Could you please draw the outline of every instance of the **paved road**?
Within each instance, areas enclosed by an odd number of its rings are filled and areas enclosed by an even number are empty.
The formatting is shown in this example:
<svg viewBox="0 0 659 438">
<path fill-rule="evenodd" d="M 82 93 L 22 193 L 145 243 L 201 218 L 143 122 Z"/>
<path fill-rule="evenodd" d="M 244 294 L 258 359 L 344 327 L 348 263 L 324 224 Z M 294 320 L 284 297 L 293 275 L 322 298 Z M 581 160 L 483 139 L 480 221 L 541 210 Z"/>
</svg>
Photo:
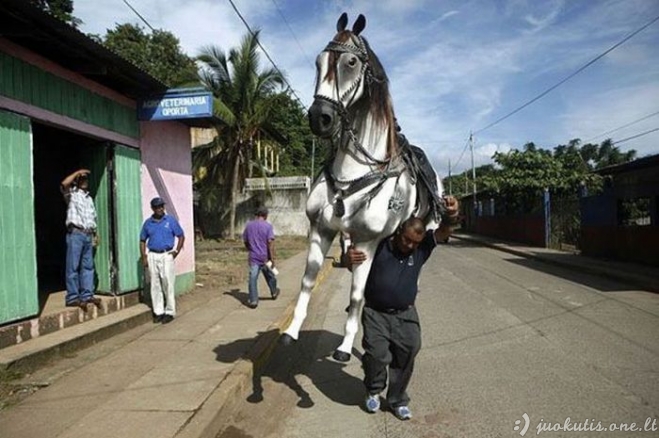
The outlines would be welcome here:
<svg viewBox="0 0 659 438">
<path fill-rule="evenodd" d="M 360 408 L 363 398 L 360 362 L 355 356 L 348 365 L 335 363 L 330 356 L 342 333 L 349 280 L 347 271 L 336 269 L 312 299 L 312 311 L 297 346 L 290 350 L 278 348 L 264 374 L 255 378 L 247 400 L 237 398 L 218 437 L 341 437 L 519 437 L 528 419 L 527 437 L 549 427 L 565 426 L 567 420 L 582 432 L 555 431 L 540 434 L 556 437 L 576 437 L 659 436 L 659 295 L 636 290 L 619 283 L 513 255 L 466 242 L 454 241 L 437 249 L 423 271 L 417 303 L 422 322 L 423 344 L 411 388 L 413 420 L 401 423 L 388 412 L 369 415 Z M 643 428 L 648 417 L 654 432 L 596 432 L 597 424 L 609 428 L 611 423 L 634 423 Z"/>
</svg>

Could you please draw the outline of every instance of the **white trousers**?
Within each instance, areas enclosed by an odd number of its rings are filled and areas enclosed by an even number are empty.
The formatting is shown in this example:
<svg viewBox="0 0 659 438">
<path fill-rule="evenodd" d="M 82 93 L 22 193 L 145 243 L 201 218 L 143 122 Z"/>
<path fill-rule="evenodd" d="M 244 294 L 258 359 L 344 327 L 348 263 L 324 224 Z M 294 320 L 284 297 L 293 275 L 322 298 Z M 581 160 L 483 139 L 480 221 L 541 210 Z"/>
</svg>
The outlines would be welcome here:
<svg viewBox="0 0 659 438">
<path fill-rule="evenodd" d="M 149 267 L 151 299 L 153 308 L 154 315 L 161 315 L 165 314 L 174 316 L 176 312 L 175 303 L 175 277 L 174 258 L 171 253 L 154 253 L 148 252 L 147 257 Z"/>
</svg>

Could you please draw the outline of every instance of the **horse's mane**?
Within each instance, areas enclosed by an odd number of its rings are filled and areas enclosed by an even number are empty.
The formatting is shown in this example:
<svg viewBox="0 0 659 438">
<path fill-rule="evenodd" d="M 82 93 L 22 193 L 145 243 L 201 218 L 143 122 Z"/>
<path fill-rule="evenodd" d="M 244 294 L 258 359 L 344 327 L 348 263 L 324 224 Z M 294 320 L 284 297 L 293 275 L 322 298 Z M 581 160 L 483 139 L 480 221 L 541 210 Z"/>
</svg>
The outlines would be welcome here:
<svg viewBox="0 0 659 438">
<path fill-rule="evenodd" d="M 365 37 L 356 35 L 348 29 L 340 32 L 335 36 L 334 41 L 344 43 L 349 41 L 353 38 L 361 38 L 366 48 L 369 63 L 373 80 L 366 83 L 369 99 L 369 111 L 373 116 L 377 126 L 388 126 L 387 139 L 387 149 L 390 156 L 397 155 L 398 149 L 398 143 L 396 139 L 395 120 L 392 102 L 388 86 L 388 77 L 382 64 L 376 54 L 374 53 Z M 335 53 L 331 52 L 329 61 L 331 66 L 336 62 Z M 327 75 L 333 75 L 334 69 L 330 68 Z"/>
</svg>

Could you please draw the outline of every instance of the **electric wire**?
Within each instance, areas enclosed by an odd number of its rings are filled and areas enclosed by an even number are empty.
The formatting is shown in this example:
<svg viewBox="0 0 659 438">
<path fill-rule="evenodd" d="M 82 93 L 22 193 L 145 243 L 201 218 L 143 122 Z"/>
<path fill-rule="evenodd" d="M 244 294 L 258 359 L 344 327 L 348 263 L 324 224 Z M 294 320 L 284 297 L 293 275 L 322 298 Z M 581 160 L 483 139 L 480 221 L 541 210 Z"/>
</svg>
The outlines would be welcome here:
<svg viewBox="0 0 659 438">
<path fill-rule="evenodd" d="M 307 107 L 295 92 L 295 91 L 278 67 L 277 65 L 263 46 L 260 42 L 258 38 L 255 38 L 258 46 L 259 46 L 275 69 L 281 76 L 283 80 L 289 88 L 291 92 L 296 98 L 301 105 L 305 108 Z M 251 28 L 238 9 L 232 0 L 228 0 L 232 7 L 247 29 L 254 38 L 255 35 Z"/>
<path fill-rule="evenodd" d="M 612 141 L 612 145 L 617 145 L 628 141 L 634 139 L 647 135 L 654 132 L 659 131 L 659 127 L 631 136 L 617 141 Z"/>
<path fill-rule="evenodd" d="M 520 111 L 546 95 L 599 60 L 612 51 L 654 23 L 659 20 L 659 16 L 656 17 L 620 41 L 578 69 L 577 70 L 529 101 L 509 113 L 486 126 L 474 132 L 474 134 L 478 134 L 492 127 Z"/>
<path fill-rule="evenodd" d="M 122 0 L 143 22 L 150 28 L 153 33 L 155 30 L 141 14 L 126 0 Z"/>
<path fill-rule="evenodd" d="M 586 140 L 584 140 L 584 144 L 594 139 L 617 131 L 622 129 L 633 125 L 639 122 L 647 119 L 651 117 L 659 114 L 659 111 L 658 111 L 651 114 L 649 114 L 643 117 L 621 126 L 605 132 L 590 138 Z"/>
<path fill-rule="evenodd" d="M 458 165 L 463 157 L 466 150 L 472 137 L 472 135 L 470 135 L 466 142 L 461 154 L 457 161 L 453 165 L 452 167 L 457 168 Z"/>
<path fill-rule="evenodd" d="M 275 6 L 281 18 L 288 28 L 290 32 L 293 37 L 306 61 L 309 63 L 312 68 L 314 68 L 314 64 L 307 55 L 300 43 L 297 37 L 289 23 L 277 3 L 276 0 L 272 0 L 272 2 Z"/>
</svg>

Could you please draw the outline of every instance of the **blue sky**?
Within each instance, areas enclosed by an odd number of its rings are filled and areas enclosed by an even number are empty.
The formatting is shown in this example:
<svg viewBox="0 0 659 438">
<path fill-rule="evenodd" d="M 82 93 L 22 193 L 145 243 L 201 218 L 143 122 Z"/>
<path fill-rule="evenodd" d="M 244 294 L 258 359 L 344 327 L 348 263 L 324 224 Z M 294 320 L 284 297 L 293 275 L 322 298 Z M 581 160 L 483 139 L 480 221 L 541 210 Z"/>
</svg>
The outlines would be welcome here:
<svg viewBox="0 0 659 438">
<path fill-rule="evenodd" d="M 659 15 L 659 0 L 500 0 L 496 1 L 434 0 L 234 0 L 235 5 L 252 28 L 261 30 L 261 42 L 306 107 L 312 102 L 316 57 L 335 33 L 336 20 L 344 10 L 349 16 L 349 27 L 361 12 L 368 22 L 363 33 L 387 71 L 396 115 L 409 140 L 425 149 L 440 176 L 447 176 L 449 159 L 456 174 L 470 167 L 470 152 L 463 153 L 470 132 L 474 132 L 475 165 L 490 163 L 493 152 L 520 148 L 528 141 L 549 149 L 575 138 L 598 143 L 610 136 L 615 142 L 659 127 L 659 113 L 605 136 L 598 136 L 659 111 L 659 25 L 658 21 L 538 101 L 490 128 L 482 129 L 539 95 Z M 247 31 L 228 0 L 128 0 L 153 27 L 170 31 L 178 37 L 184 50 L 194 57 L 202 46 L 216 45 L 226 50 L 236 46 Z M 145 26 L 122 0 L 74 0 L 75 15 L 84 21 L 82 32 L 103 34 L 118 23 L 132 22 Z M 622 150 L 636 149 L 640 156 L 659 153 L 659 131 L 617 145 Z M 262 56 L 264 66 L 269 62 Z"/>
</svg>

